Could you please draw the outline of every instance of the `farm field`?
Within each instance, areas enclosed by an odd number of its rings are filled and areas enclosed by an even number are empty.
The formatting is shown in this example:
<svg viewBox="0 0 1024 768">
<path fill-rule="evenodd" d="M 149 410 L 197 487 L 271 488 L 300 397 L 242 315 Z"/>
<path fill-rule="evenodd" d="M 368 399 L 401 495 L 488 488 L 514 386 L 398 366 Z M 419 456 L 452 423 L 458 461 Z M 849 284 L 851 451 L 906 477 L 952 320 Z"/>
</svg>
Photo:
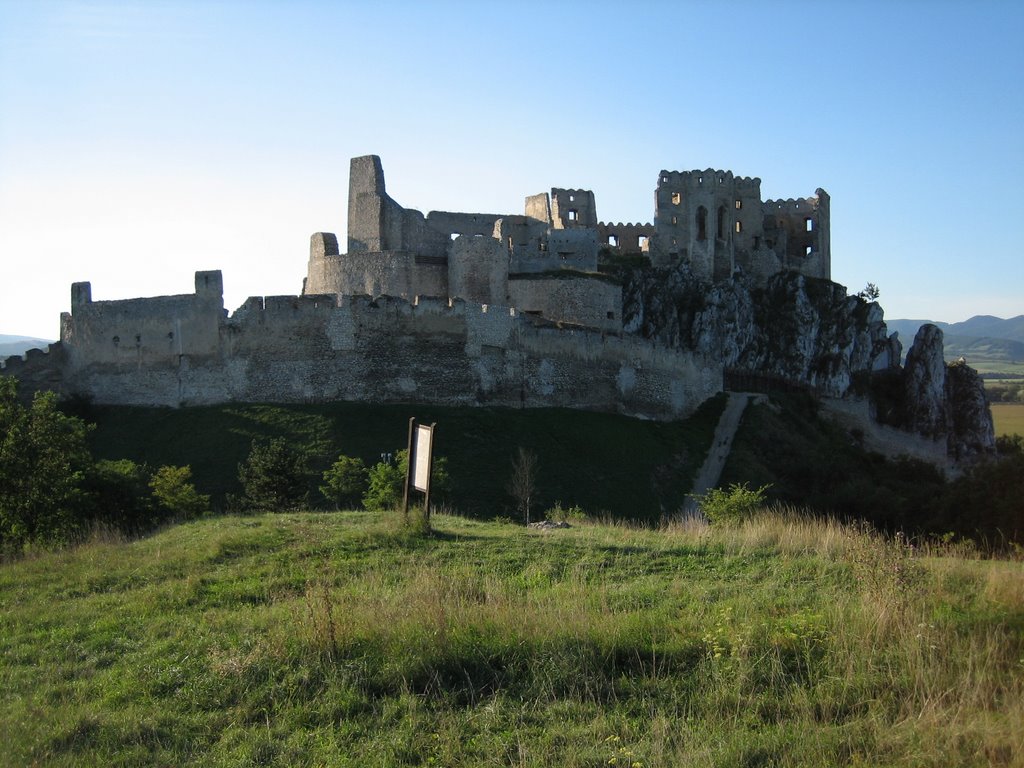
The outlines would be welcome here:
<svg viewBox="0 0 1024 768">
<path fill-rule="evenodd" d="M 1024 435 L 1024 404 L 1002 403 L 991 403 L 991 408 L 996 436 L 1017 434 Z"/>
<path fill-rule="evenodd" d="M 361 513 L 296 513 L 203 519 L 130 542 L 101 537 L 76 549 L 0 564 L 0 765 L 95 766 L 632 766 L 940 766 L 1021 765 L 1024 754 L 1024 563 L 977 559 L 969 548 L 918 546 L 829 522 L 812 522 L 782 511 L 731 528 L 689 524 L 647 529 L 589 523 L 551 532 L 437 515 L 434 535 L 413 534 L 389 517 Z"/>
</svg>

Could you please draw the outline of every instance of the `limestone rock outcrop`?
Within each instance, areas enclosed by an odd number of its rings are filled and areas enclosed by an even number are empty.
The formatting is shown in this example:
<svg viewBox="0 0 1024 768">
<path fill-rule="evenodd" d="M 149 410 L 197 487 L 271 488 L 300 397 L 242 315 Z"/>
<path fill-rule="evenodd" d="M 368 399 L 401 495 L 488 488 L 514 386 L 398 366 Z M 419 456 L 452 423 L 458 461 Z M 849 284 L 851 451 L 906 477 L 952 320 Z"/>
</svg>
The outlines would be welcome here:
<svg viewBox="0 0 1024 768">
<path fill-rule="evenodd" d="M 930 439 L 946 439 L 948 457 L 960 461 L 994 450 L 994 432 L 983 385 L 976 372 L 961 362 L 947 366 L 943 358 L 943 332 L 933 325 L 922 326 L 908 354 L 905 368 L 900 365 L 902 347 L 897 334 L 888 334 L 881 306 L 849 294 L 842 285 L 794 272 L 777 273 L 762 286 L 753 286 L 738 275 L 709 286 L 694 276 L 686 264 L 668 270 L 642 269 L 628 275 L 623 294 L 623 318 L 625 330 L 662 343 L 695 351 L 721 359 L 727 368 L 796 383 L 827 397 L 841 398 L 871 390 L 878 421 Z"/>
</svg>

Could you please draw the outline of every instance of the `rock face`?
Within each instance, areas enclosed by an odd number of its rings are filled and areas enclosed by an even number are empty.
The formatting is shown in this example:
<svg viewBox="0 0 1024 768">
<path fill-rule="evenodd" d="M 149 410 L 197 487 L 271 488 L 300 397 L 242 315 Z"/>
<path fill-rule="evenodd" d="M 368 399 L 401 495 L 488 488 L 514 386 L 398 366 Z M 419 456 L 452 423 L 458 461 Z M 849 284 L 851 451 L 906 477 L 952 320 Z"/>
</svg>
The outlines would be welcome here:
<svg viewBox="0 0 1024 768">
<path fill-rule="evenodd" d="M 994 428 L 982 381 L 975 370 L 966 365 L 963 359 L 947 365 L 943 357 L 943 332 L 931 323 L 921 326 L 908 353 L 903 375 L 903 397 L 902 418 L 897 418 L 896 426 L 933 438 L 946 438 L 948 455 L 959 461 L 972 458 L 992 451 L 994 444 Z"/>
<path fill-rule="evenodd" d="M 832 398 L 847 395 L 857 374 L 898 367 L 901 350 L 898 338 L 888 336 L 880 305 L 849 295 L 841 285 L 793 272 L 780 273 L 769 279 L 765 288 L 752 288 L 736 277 L 708 286 L 695 278 L 684 263 L 670 270 L 644 270 L 633 275 L 624 288 L 623 318 L 627 330 L 670 345 L 691 349 L 722 359 L 725 367 L 798 382 Z"/>
<path fill-rule="evenodd" d="M 792 272 L 775 274 L 764 287 L 753 287 L 738 275 L 710 286 L 695 277 L 685 264 L 666 270 L 646 269 L 633 272 L 624 285 L 623 318 L 626 330 L 669 345 L 689 349 L 723 360 L 726 368 L 798 383 L 826 397 L 839 398 L 872 391 L 878 421 L 933 439 L 946 438 L 948 455 L 958 461 L 994 451 L 994 431 L 983 386 L 976 372 L 963 363 L 944 364 L 942 331 L 933 325 L 922 326 L 908 355 L 905 368 L 900 366 L 902 347 L 896 333 L 888 335 L 880 305 L 848 294 L 842 285 Z"/>
</svg>

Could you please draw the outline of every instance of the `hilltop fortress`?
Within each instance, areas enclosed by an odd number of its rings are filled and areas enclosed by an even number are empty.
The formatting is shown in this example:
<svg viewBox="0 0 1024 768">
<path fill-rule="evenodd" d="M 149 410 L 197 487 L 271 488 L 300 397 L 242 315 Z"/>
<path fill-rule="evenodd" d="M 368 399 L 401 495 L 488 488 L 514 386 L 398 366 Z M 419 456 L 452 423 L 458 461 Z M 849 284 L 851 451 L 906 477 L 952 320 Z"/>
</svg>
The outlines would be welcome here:
<svg viewBox="0 0 1024 768">
<path fill-rule="evenodd" d="M 761 201 L 759 180 L 714 170 L 661 173 L 658 178 L 653 224 L 599 223 L 592 191 L 560 188 L 527 197 L 522 214 L 422 212 L 404 208 L 387 195 L 380 158 L 368 155 L 351 160 L 346 253 L 341 253 L 335 234 L 314 233 L 302 295 L 251 297 L 230 315 L 224 310 L 221 272 L 197 271 L 195 294 L 93 302 L 89 282 L 72 285 L 71 312 L 61 316 L 61 340 L 48 349 L 8 360 L 2 373 L 19 376 L 26 390 L 48 388 L 106 403 L 179 406 L 233 401 L 304 402 L 340 400 L 592 408 L 655 418 L 682 418 L 723 387 L 723 360 L 711 354 L 657 342 L 623 330 L 623 281 L 607 267 L 630 256 L 656 268 L 684 268 L 709 285 L 734 278 L 756 288 L 783 271 L 824 280 L 830 279 L 829 197 L 821 188 L 808 199 Z M 882 367 L 894 364 L 885 347 L 877 351 Z"/>
</svg>

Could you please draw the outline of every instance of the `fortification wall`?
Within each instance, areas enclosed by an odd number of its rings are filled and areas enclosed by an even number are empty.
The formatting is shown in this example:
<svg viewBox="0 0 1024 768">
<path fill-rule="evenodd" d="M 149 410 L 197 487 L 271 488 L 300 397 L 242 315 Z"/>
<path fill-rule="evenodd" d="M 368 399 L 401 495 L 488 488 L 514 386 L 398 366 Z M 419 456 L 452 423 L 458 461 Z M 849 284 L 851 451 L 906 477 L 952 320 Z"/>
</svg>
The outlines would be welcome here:
<svg viewBox="0 0 1024 768">
<path fill-rule="evenodd" d="M 396 297 L 318 295 L 251 297 L 228 318 L 210 296 L 195 295 L 111 302 L 76 301 L 55 357 L 41 352 L 12 366 L 25 371 L 35 357 L 48 358 L 39 368 L 57 376 L 65 394 L 83 394 L 100 403 L 179 406 L 237 401 L 268 402 L 316 402 L 342 400 L 376 402 L 424 402 L 450 405 L 555 406 L 617 411 L 657 418 L 680 418 L 690 413 L 720 386 L 722 369 L 689 353 L 657 348 L 641 339 L 612 337 L 598 329 L 563 329 L 530 320 L 511 307 L 420 296 L 412 303 Z M 175 334 L 181 349 L 172 355 L 163 346 L 144 341 L 149 332 L 162 330 L 170 320 L 189 332 Z M 566 302 L 588 282 L 609 301 L 619 287 L 592 280 L 556 281 Z M 107 349 L 113 331 L 129 334 L 141 327 L 142 340 L 128 351 Z"/>
<path fill-rule="evenodd" d="M 448 258 L 448 293 L 471 302 L 483 304 L 506 304 L 508 300 L 508 249 L 501 242 L 491 237 L 463 235 L 451 243 Z"/>
<path fill-rule="evenodd" d="M 474 235 L 490 237 L 493 233 L 495 222 L 502 216 L 496 214 L 474 213 L 463 213 L 439 211 L 430 211 L 426 218 L 426 224 L 433 230 L 440 233 L 446 238 L 454 240 L 456 235 Z"/>
<path fill-rule="evenodd" d="M 632 223 L 602 223 L 597 224 L 597 239 L 601 247 L 609 247 L 623 253 L 647 252 L 649 248 L 649 241 L 655 232 L 654 224 Z"/>
<path fill-rule="evenodd" d="M 409 251 L 384 251 L 380 252 L 357 252 L 345 254 L 311 254 L 304 294 L 362 294 L 412 297 L 418 294 L 448 295 L 448 271 L 446 259 L 425 257 Z"/>
<path fill-rule="evenodd" d="M 513 277 L 509 279 L 509 303 L 525 313 L 535 313 L 544 317 L 611 331 L 621 331 L 622 286 L 600 278 L 581 275 L 563 277 Z"/>
</svg>

